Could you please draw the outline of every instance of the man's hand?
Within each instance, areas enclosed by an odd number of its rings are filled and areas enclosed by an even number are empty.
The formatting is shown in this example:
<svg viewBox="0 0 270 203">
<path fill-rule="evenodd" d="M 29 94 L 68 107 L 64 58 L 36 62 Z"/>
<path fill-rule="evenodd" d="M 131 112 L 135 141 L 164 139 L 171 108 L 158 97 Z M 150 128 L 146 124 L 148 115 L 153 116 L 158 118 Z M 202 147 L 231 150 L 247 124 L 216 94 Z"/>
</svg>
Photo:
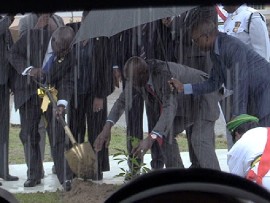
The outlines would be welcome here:
<svg viewBox="0 0 270 203">
<path fill-rule="evenodd" d="M 42 81 L 44 77 L 44 70 L 43 72 L 42 68 L 31 68 L 30 73 L 29 71 L 29 75 L 40 81 Z"/>
<path fill-rule="evenodd" d="M 103 98 L 99 98 L 95 97 L 93 103 L 93 112 L 98 112 L 102 110 L 103 110 L 103 100 L 104 102 Z"/>
<path fill-rule="evenodd" d="M 104 126 L 102 131 L 98 136 L 95 141 L 93 147 L 94 145 L 94 150 L 97 152 L 101 151 L 103 147 L 103 146 L 105 142 L 105 147 L 108 148 L 111 138 L 111 131 L 112 123 L 108 122 L 106 122 L 105 126 Z"/>
<path fill-rule="evenodd" d="M 175 87 L 178 92 L 183 92 L 184 90 L 184 86 L 181 82 L 174 78 L 171 78 L 168 82 L 170 86 L 171 91 L 175 90 L 174 89 Z"/>
<path fill-rule="evenodd" d="M 141 141 L 140 142 L 138 146 L 134 148 L 133 148 L 131 153 L 136 157 L 141 158 L 143 158 L 144 154 L 150 149 L 154 141 L 149 135 L 148 137 Z"/>
<path fill-rule="evenodd" d="M 113 72 L 114 86 L 118 88 L 119 88 L 120 85 L 119 84 L 122 80 L 121 72 L 120 72 L 119 68 L 115 68 L 114 67 Z"/>
</svg>

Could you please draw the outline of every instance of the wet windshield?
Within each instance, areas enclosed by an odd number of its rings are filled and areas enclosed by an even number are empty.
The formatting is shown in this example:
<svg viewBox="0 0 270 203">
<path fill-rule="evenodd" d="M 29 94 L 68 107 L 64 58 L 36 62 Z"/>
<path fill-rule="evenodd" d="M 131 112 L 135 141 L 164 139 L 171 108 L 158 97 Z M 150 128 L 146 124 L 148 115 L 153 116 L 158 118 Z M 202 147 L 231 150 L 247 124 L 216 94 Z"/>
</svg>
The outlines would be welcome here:
<svg viewBox="0 0 270 203">
<path fill-rule="evenodd" d="M 38 202 L 136 202 L 173 201 L 194 202 L 201 198 L 208 202 L 244 202 L 248 200 L 255 202 L 269 201 L 270 180 L 268 150 L 268 129 L 270 125 L 269 90 L 270 58 L 269 27 L 270 11 L 268 6 L 243 4 L 235 5 L 218 4 L 210 6 L 165 6 L 157 7 L 94 9 L 88 10 L 45 12 L 32 12 L 12 14 L 1 14 L 0 28 L 0 179 L 1 190 L 12 193 L 18 201 L 34 199 Z M 235 179 L 239 185 L 226 180 Z M 42 197 L 38 197 L 37 192 L 42 192 Z M 218 181 L 218 177 L 224 177 L 223 181 Z M 209 175 L 209 179 L 202 178 Z"/>
</svg>

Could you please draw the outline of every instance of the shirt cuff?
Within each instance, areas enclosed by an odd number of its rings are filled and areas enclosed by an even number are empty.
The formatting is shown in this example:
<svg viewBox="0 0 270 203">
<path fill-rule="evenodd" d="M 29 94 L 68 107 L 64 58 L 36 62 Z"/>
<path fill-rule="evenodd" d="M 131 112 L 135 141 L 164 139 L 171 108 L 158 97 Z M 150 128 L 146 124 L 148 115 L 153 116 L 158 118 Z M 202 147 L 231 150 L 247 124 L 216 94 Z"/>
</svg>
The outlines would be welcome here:
<svg viewBox="0 0 270 203">
<path fill-rule="evenodd" d="M 114 65 L 113 68 L 114 69 L 118 69 L 120 67 L 118 65 Z"/>
<path fill-rule="evenodd" d="M 164 138 L 162 137 L 164 136 L 159 133 L 155 131 L 152 131 L 151 134 L 154 134 L 160 137 L 160 138 Z"/>
<path fill-rule="evenodd" d="M 193 92 L 192 85 L 190 84 L 184 84 L 184 94 L 193 94 Z"/>
<path fill-rule="evenodd" d="M 150 133 L 150 137 L 152 133 L 153 134 L 157 135 L 157 137 L 156 141 L 158 142 L 159 146 L 162 146 L 163 142 L 163 136 L 160 134 L 154 131 L 153 131 Z"/>
<path fill-rule="evenodd" d="M 23 76 L 30 75 L 30 72 L 33 67 L 34 66 L 29 66 L 31 67 L 26 68 L 22 73 Z"/>
<path fill-rule="evenodd" d="M 69 103 L 65 100 L 58 100 L 57 102 L 57 106 L 62 105 L 66 108 L 68 104 Z"/>
<path fill-rule="evenodd" d="M 113 121 L 108 119 L 108 120 L 105 121 L 108 122 L 109 122 L 113 124 L 114 126 L 115 122 Z"/>
</svg>

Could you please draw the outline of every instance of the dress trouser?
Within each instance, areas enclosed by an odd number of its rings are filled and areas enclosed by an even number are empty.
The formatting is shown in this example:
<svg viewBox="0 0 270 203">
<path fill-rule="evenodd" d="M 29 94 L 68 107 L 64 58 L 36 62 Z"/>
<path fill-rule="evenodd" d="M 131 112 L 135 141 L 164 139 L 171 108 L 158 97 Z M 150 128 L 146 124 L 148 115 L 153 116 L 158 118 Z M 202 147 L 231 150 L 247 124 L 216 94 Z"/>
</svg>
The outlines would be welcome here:
<svg viewBox="0 0 270 203">
<path fill-rule="evenodd" d="M 78 143 L 82 143 L 85 142 L 85 138 L 86 130 L 87 128 L 88 142 L 93 146 L 95 140 L 99 134 L 102 130 L 107 118 L 107 98 L 104 99 L 103 103 L 104 105 L 102 110 L 98 112 L 93 112 L 93 103 L 94 99 L 91 94 L 82 94 L 78 96 L 75 100 L 74 97 L 70 103 L 70 114 L 69 121 L 71 130 L 74 136 Z M 110 171 L 109 157 L 109 153 L 108 149 L 104 146 L 100 152 L 99 151 L 97 156 L 98 164 L 98 175 L 103 171 Z"/>
<path fill-rule="evenodd" d="M 189 150 L 191 160 L 195 162 L 196 164 L 191 167 L 208 168 L 218 170 L 220 170 L 220 168 L 218 160 L 215 151 L 215 135 L 214 131 L 215 121 L 210 121 L 202 119 L 201 115 L 200 114 L 195 117 L 194 123 L 192 127 L 192 133 L 188 136 Z"/>
<path fill-rule="evenodd" d="M 40 141 L 39 143 L 41 152 L 41 160 L 44 161 L 45 150 L 46 140 L 46 123 L 44 118 L 42 116 L 41 119 L 39 123 L 39 127 Z"/>
<path fill-rule="evenodd" d="M 19 109 L 21 125 L 20 138 L 22 143 L 24 147 L 25 156 L 27 167 L 28 167 L 27 176 L 28 179 L 33 179 L 38 180 L 42 178 L 42 163 L 39 144 L 40 139 L 40 135 L 38 131 L 38 128 L 41 115 L 40 103 L 40 99 L 37 95 L 33 95 L 29 100 L 22 105 Z"/>
<path fill-rule="evenodd" d="M 159 169 L 163 168 L 165 163 L 166 168 L 170 168 L 175 167 L 180 168 L 184 168 L 184 166 L 181 158 L 178 144 L 175 138 L 176 133 L 174 133 L 175 129 L 172 129 L 170 136 L 167 136 L 163 141 L 163 143 L 161 147 L 157 142 L 154 142 L 151 148 L 151 157 L 152 159 L 150 164 L 152 169 Z M 153 96 L 149 96 L 149 102 L 146 106 L 146 112 L 148 120 L 148 129 L 149 133 L 150 133 L 156 124 L 159 119 L 161 107 L 159 102 Z M 169 137 L 172 136 L 172 139 Z"/>
<path fill-rule="evenodd" d="M 9 174 L 9 165 L 8 161 L 9 159 L 9 128 L 10 114 L 10 110 L 9 106 L 10 96 L 9 89 L 6 84 L 2 84 L 4 85 L 0 85 L 0 106 L 1 104 L 0 111 L 0 176 L 3 177 Z"/>
<path fill-rule="evenodd" d="M 55 115 L 51 104 L 50 103 L 47 110 L 44 114 L 46 120 L 48 124 L 47 127 L 47 132 L 51 149 L 53 159 L 56 172 L 56 174 L 60 183 L 61 184 L 62 184 L 67 180 L 72 180 L 74 176 L 74 175 L 69 166 L 65 158 L 64 153 L 65 151 L 70 149 L 72 145 L 69 139 L 65 134 L 64 129 L 60 122 L 57 120 Z"/>
<path fill-rule="evenodd" d="M 226 123 L 229 122 L 232 117 L 232 111 L 231 113 L 233 102 L 233 95 L 232 95 L 230 96 L 229 96 L 220 101 L 220 104 L 222 111 L 223 112 Z M 232 137 L 230 132 L 226 127 L 226 135 L 228 151 L 230 150 L 233 145 L 233 142 Z"/>
<path fill-rule="evenodd" d="M 41 119 L 39 123 L 38 129 L 40 137 L 39 145 L 40 149 L 41 159 L 43 163 L 44 160 L 45 151 L 46 137 L 46 127 L 44 119 L 45 120 L 42 116 Z M 26 163 L 28 162 L 28 156 L 25 155 Z"/>
</svg>

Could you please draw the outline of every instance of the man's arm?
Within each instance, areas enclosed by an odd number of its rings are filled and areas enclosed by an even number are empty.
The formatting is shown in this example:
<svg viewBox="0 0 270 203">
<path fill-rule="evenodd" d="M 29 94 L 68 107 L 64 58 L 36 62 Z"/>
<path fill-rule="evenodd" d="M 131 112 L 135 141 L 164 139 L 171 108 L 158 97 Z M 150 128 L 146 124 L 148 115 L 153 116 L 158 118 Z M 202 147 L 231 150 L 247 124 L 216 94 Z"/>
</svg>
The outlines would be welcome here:
<svg viewBox="0 0 270 203">
<path fill-rule="evenodd" d="M 19 39 L 11 48 L 9 54 L 8 59 L 10 63 L 15 69 L 18 73 L 18 74 L 22 74 L 29 65 L 28 63 L 27 65 L 27 58 L 26 60 L 27 52 L 27 42 L 26 35 L 22 36 L 24 37 L 19 38 Z"/>
<path fill-rule="evenodd" d="M 259 13 L 255 12 L 253 14 L 250 22 L 249 33 L 250 38 L 253 49 L 263 57 L 269 62 L 270 56 L 270 45 L 268 32 L 266 24 L 263 20 Z"/>
<path fill-rule="evenodd" d="M 125 91 L 123 91 L 119 96 L 115 103 L 114 104 L 108 116 L 107 120 L 113 123 L 114 125 L 117 122 L 124 112 L 125 110 Z"/>
<path fill-rule="evenodd" d="M 110 112 L 107 120 L 106 123 L 103 128 L 101 133 L 99 134 L 94 143 L 94 148 L 96 152 L 101 151 L 104 145 L 105 142 L 105 147 L 108 147 L 110 142 L 111 134 L 111 129 L 114 124 L 118 121 L 120 117 L 123 113 L 125 108 L 125 94 L 126 93 L 122 92 L 119 97 L 114 104 Z"/>
<path fill-rule="evenodd" d="M 9 15 L 11 16 L 6 15 L 8 16 L 3 17 L 0 21 L 0 35 L 4 34 L 9 27 L 12 23 L 14 19 L 14 16 Z"/>
</svg>

